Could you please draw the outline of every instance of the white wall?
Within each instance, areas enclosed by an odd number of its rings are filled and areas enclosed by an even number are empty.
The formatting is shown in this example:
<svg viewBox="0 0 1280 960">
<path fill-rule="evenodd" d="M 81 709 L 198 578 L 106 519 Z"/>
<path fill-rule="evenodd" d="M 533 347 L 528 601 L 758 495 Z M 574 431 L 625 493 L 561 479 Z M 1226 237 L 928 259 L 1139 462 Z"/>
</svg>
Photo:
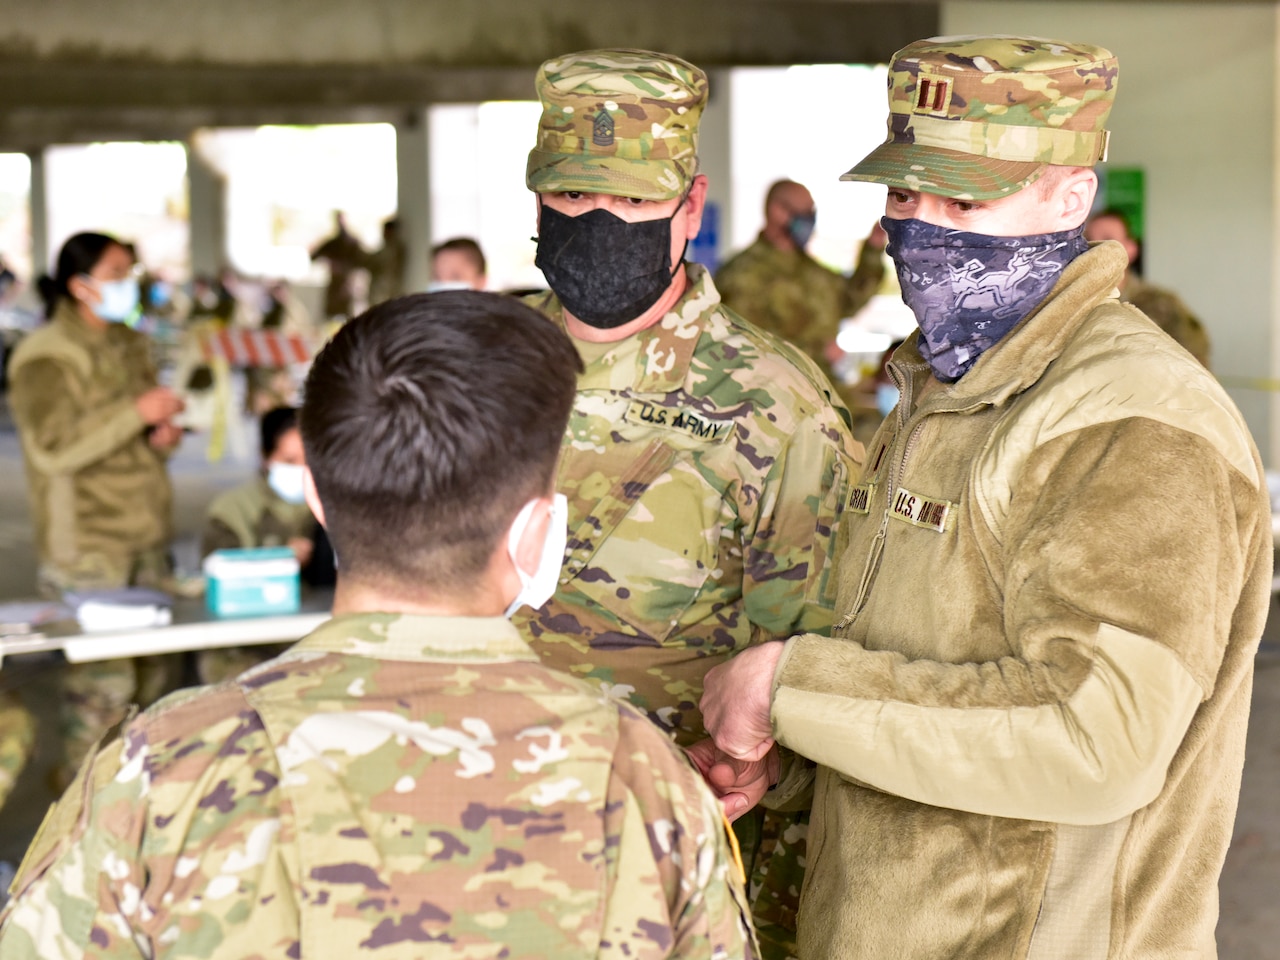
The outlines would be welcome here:
<svg viewBox="0 0 1280 960">
<path fill-rule="evenodd" d="M 1152 282 L 1176 289 L 1204 321 L 1212 339 L 1214 369 L 1242 410 L 1269 466 L 1280 456 L 1280 396 L 1275 389 L 1280 370 L 1275 331 L 1280 305 L 1273 268 L 1279 248 L 1280 215 L 1276 197 L 1278 12 L 1274 4 L 1202 3 L 1004 2 L 943 2 L 940 25 L 944 34 L 1014 33 L 1095 43 L 1113 51 L 1120 61 L 1120 86 L 1112 119 L 1111 163 L 1146 168 L 1146 275 Z"/>
</svg>

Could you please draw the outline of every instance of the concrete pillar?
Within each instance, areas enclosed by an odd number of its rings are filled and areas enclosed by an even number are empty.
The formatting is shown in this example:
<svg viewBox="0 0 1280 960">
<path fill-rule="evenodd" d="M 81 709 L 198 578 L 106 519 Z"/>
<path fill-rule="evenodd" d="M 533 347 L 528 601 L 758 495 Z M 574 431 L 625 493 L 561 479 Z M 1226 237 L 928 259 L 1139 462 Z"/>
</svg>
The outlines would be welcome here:
<svg viewBox="0 0 1280 960">
<path fill-rule="evenodd" d="M 216 275 L 227 262 L 226 231 L 227 208 L 225 178 L 201 154 L 195 145 L 188 143 L 186 149 L 189 199 L 190 254 L 192 275 Z"/>
<path fill-rule="evenodd" d="M 708 177 L 709 184 L 707 202 L 708 207 L 701 234 L 691 245 L 690 258 L 715 267 L 730 254 L 732 197 L 731 128 L 731 86 L 729 70 L 716 70 L 709 73 L 710 97 L 701 121 L 698 146 L 701 172 Z"/>
<path fill-rule="evenodd" d="M 430 143 L 428 113 L 426 106 L 410 111 L 397 125 L 398 215 L 401 236 L 406 246 L 405 291 L 410 292 L 425 291 L 430 280 L 429 255 L 432 233 L 429 151 Z"/>
<path fill-rule="evenodd" d="M 50 272 L 50 256 L 48 226 L 48 207 L 44 155 L 43 150 L 29 151 L 30 171 L 29 206 L 32 268 L 32 279 Z"/>
</svg>

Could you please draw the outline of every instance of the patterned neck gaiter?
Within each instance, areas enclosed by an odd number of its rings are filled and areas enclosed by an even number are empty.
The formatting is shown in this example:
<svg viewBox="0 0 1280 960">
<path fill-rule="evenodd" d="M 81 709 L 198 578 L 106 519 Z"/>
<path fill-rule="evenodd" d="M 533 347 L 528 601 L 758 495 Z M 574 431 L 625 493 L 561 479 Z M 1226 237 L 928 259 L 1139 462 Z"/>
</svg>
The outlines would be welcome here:
<svg viewBox="0 0 1280 960">
<path fill-rule="evenodd" d="M 939 380 L 949 383 L 958 381 L 982 355 L 1043 301 L 1068 263 L 1087 249 L 1082 226 L 1069 231 L 1019 237 L 1000 237 L 954 230 L 913 219 L 885 218 L 881 222 L 888 236 L 887 251 L 896 266 L 904 302 L 911 308 L 920 327 L 919 350 Z"/>
</svg>

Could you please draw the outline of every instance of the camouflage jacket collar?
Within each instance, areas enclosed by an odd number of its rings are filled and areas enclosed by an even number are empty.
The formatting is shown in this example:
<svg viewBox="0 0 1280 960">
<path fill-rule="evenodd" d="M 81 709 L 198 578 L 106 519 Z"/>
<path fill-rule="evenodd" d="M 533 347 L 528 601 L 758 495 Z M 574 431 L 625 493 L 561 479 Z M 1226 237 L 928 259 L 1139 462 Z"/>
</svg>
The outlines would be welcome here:
<svg viewBox="0 0 1280 960">
<path fill-rule="evenodd" d="M 1003 403 L 1036 384 L 1097 305 L 1116 297 L 1116 289 L 1128 261 L 1120 244 L 1094 244 L 1066 267 L 1049 296 L 1005 337 L 982 356 L 969 372 L 954 384 L 945 384 L 931 391 L 926 402 L 930 410 L 960 412 Z M 894 355 L 893 365 L 911 381 L 911 396 L 918 396 L 931 372 L 919 353 L 916 336 L 911 336 Z"/>
<path fill-rule="evenodd" d="M 538 658 L 505 617 L 454 617 L 383 613 L 362 613 L 337 616 L 326 622 L 294 646 L 291 651 L 338 653 L 389 660 L 478 663 L 524 661 L 537 662 Z"/>
<path fill-rule="evenodd" d="M 611 390 L 628 389 L 640 394 L 664 394 L 674 392 L 684 387 L 693 355 L 713 311 L 720 307 L 720 297 L 706 268 L 697 263 L 685 263 L 689 283 L 683 295 L 658 322 L 616 344 L 602 356 L 588 365 L 578 384 L 580 390 Z M 543 298 L 532 300 L 532 304 L 564 327 L 563 309 L 552 293 Z"/>
</svg>

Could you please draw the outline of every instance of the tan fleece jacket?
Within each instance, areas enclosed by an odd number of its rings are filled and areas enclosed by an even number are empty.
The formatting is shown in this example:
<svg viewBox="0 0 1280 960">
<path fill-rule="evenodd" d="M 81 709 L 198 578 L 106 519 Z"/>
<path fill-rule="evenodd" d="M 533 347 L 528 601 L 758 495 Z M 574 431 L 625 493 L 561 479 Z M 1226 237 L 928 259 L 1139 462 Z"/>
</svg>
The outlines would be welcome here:
<svg viewBox="0 0 1280 960">
<path fill-rule="evenodd" d="M 1244 750 L 1254 654 L 1268 608 L 1272 553 L 1268 503 L 1260 460 L 1239 413 L 1209 373 L 1137 311 L 1113 299 L 1126 260 L 1118 243 L 1094 246 L 1069 266 L 1048 300 L 953 386 L 933 381 L 912 340 L 896 353 L 893 369 L 903 391 L 901 409 L 880 429 L 843 521 L 836 636 L 793 638 L 775 675 L 772 718 L 778 742 L 819 763 L 800 927 L 801 954 L 812 958 L 1213 958 L 1218 877 L 1232 831 Z"/>
<path fill-rule="evenodd" d="M 75 580 L 123 583 L 135 555 L 165 546 L 170 538 L 172 493 L 164 457 L 149 446 L 145 426 L 133 402 L 157 383 L 146 337 L 118 323 L 91 329 L 64 298 L 50 322 L 23 339 L 15 351 L 10 366 L 10 403 L 23 448 L 40 561 Z"/>
</svg>

